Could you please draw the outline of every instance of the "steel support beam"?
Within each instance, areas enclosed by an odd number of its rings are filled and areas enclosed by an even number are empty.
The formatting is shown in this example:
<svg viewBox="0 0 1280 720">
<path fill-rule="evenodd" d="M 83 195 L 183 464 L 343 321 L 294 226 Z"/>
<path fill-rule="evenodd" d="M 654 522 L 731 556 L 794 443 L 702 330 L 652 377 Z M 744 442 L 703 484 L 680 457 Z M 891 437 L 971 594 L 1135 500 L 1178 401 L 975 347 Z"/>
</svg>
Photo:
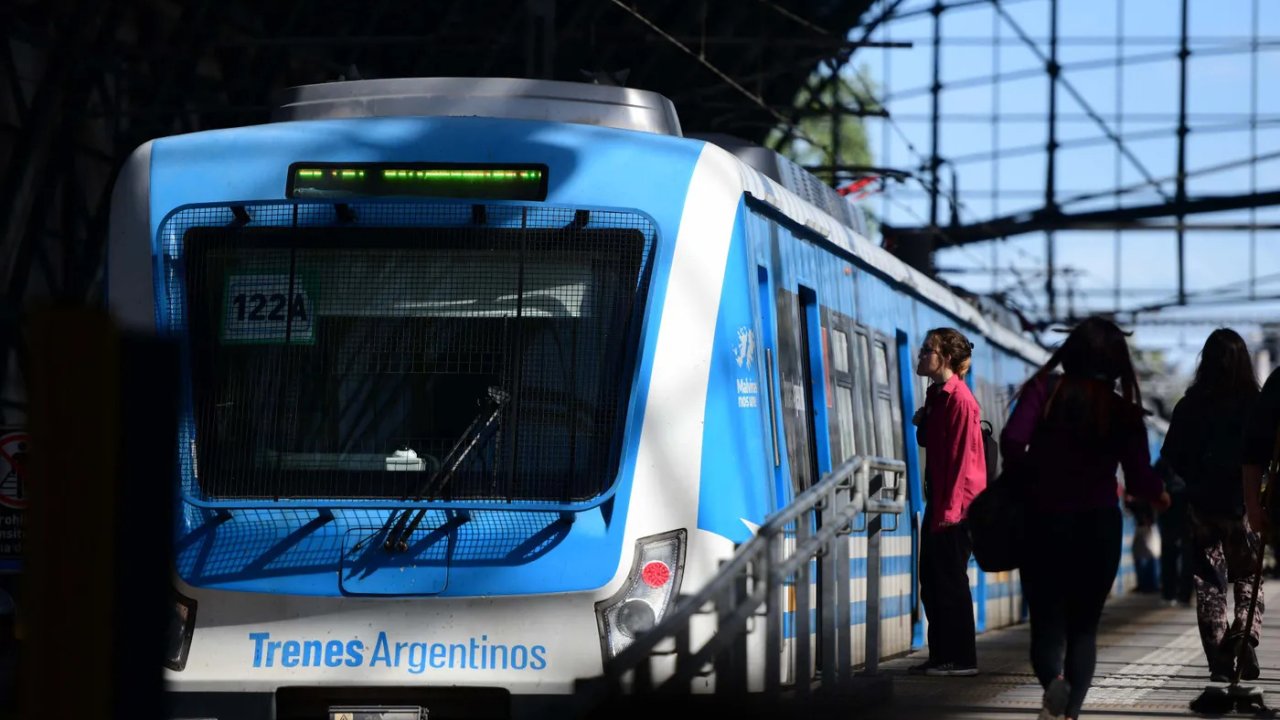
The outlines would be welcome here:
<svg viewBox="0 0 1280 720">
<path fill-rule="evenodd" d="M 1064 213 L 1043 209 L 947 229 L 939 234 L 937 241 L 938 247 L 947 247 L 1014 236 L 1028 233 L 1054 230 L 1114 228 L 1117 223 L 1130 223 L 1145 219 L 1256 208 L 1280 205 L 1280 189 L 1262 192 L 1236 195 L 1189 198 L 1184 204 L 1166 203 L 1075 213 Z M 929 227 L 908 228 L 897 227 L 890 230 L 900 238 L 909 238 L 933 233 Z"/>
<path fill-rule="evenodd" d="M 1250 164 L 1250 192 L 1257 192 L 1257 170 L 1258 144 L 1257 140 L 1258 128 L 1258 79 L 1259 65 L 1258 61 L 1259 29 L 1260 22 L 1259 13 L 1259 0 L 1252 0 L 1252 46 L 1250 77 L 1250 156 L 1256 161 Z M 1249 289 L 1250 299 L 1256 295 L 1257 263 L 1257 230 L 1250 232 Z M 1250 215 L 1250 225 L 1256 225 L 1256 210 L 1251 208 Z"/>
<path fill-rule="evenodd" d="M 1044 206 L 1054 213 L 1058 210 L 1056 194 L 1057 108 L 1057 94 L 1058 82 L 1061 69 L 1058 63 L 1058 0 L 1050 0 L 1050 52 L 1046 67 L 1048 79 L 1048 137 L 1046 148 L 1047 153 Z M 1051 231 L 1046 234 L 1046 259 L 1045 288 L 1049 318 L 1057 317 L 1057 300 L 1055 284 L 1055 234 Z"/>
<path fill-rule="evenodd" d="M 940 134 L 940 97 L 942 89 L 941 78 L 941 16 L 944 8 L 940 0 L 936 0 L 933 7 L 932 40 L 933 55 L 932 60 L 931 109 L 931 146 L 929 164 L 929 176 L 931 181 L 929 223 L 934 228 L 938 227 L 939 204 L 939 172 L 941 161 L 939 154 Z"/>
<path fill-rule="evenodd" d="M 1124 35 L 1124 22 L 1125 4 L 1124 0 L 1117 0 L 1116 8 L 1115 65 L 1115 111 L 1117 115 L 1116 132 L 1118 136 L 1124 137 L 1124 74 L 1121 61 L 1124 55 L 1125 40 Z M 1123 254 L 1123 241 L 1121 232 L 1117 229 L 1113 234 L 1113 269 L 1114 285 L 1113 304 L 1117 312 L 1121 307 Z M 1119 190 L 1123 184 L 1122 156 L 1117 152 L 1115 156 L 1113 181 L 1115 186 L 1114 203 L 1118 210 L 1121 206 L 1121 194 Z"/>
<path fill-rule="evenodd" d="M 1187 201 L 1186 175 L 1186 147 L 1188 130 L 1187 119 L 1187 63 L 1190 53 L 1188 46 L 1188 26 L 1189 0 L 1181 0 L 1181 23 L 1180 46 L 1178 55 L 1180 68 L 1179 87 L 1179 106 L 1177 136 L 1177 163 L 1175 188 L 1175 202 L 1180 209 Z M 1179 305 L 1186 303 L 1185 263 L 1185 233 L 1183 228 L 1185 217 L 1185 213 L 1180 212 L 1176 215 L 1177 289 Z"/>
<path fill-rule="evenodd" d="M 556 0 L 526 0 L 527 25 L 526 42 L 526 76 L 553 80 L 556 34 L 555 20 Z"/>
<path fill-rule="evenodd" d="M 37 197 L 49 191 L 48 184 L 54 175 L 53 157 L 61 139 L 66 137 L 63 120 L 68 114 L 83 83 L 75 83 L 77 72 L 83 72 L 82 56 L 97 37 L 107 14 L 108 3 L 88 2 L 55 4 L 53 23 L 59 38 L 49 50 L 44 73 L 30 105 L 26 123 L 15 143 L 8 170 L 0 187 L 0 215 L 4 234 L 0 238 L 0 279 L 9 301 L 17 304 L 25 293 L 28 270 L 37 233 L 29 232 Z"/>
</svg>

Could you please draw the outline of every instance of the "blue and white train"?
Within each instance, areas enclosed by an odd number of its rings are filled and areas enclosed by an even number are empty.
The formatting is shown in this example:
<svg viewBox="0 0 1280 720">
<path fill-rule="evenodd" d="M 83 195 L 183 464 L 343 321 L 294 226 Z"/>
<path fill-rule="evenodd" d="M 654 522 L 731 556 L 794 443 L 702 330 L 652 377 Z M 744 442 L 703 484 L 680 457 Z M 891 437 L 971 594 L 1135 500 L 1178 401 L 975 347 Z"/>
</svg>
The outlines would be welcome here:
<svg viewBox="0 0 1280 720">
<path fill-rule="evenodd" d="M 1041 348 L 868 241 L 858 212 L 798 166 L 760 147 L 682 137 L 672 105 L 659 95 L 630 89 L 538 81 L 434 79 L 343 83 L 294 89 L 274 123 L 156 139 L 135 151 L 117 181 L 109 243 L 107 303 L 122 324 L 179 338 L 184 366 L 176 506 L 173 630 L 166 674 L 176 717 L 281 718 L 320 716 L 339 706 L 428 707 L 432 714 L 534 715 L 554 704 L 701 583 L 776 510 L 834 466 L 857 453 L 906 460 L 912 518 L 922 513 L 920 457 L 908 422 L 924 388 L 913 372 L 914 351 L 931 326 L 959 326 L 975 341 L 973 388 L 998 433 L 1010 390 L 1047 356 Z M 922 636 L 914 573 L 915 523 L 905 518 L 882 541 L 881 657 L 905 652 Z M 1015 576 L 972 573 L 979 628 L 1016 622 L 1021 614 Z M 853 537 L 853 623 L 866 627 L 866 538 Z"/>
</svg>

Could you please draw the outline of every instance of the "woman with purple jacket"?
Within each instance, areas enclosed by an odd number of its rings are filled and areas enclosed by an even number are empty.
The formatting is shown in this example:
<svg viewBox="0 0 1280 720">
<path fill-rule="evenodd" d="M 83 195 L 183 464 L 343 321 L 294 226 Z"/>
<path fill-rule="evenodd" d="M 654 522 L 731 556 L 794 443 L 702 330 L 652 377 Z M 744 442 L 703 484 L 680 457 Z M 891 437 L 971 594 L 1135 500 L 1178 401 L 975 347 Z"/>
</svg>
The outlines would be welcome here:
<svg viewBox="0 0 1280 720">
<path fill-rule="evenodd" d="M 1001 449 L 1006 468 L 1021 467 L 1026 470 L 1026 539 L 1020 577 L 1030 610 L 1032 667 L 1046 692 L 1040 718 L 1077 718 L 1093 677 L 1096 659 L 1096 633 L 1101 611 L 1116 576 L 1121 553 L 1122 527 L 1116 469 L 1123 468 L 1127 494 L 1151 501 L 1158 512 L 1168 507 L 1170 499 L 1159 476 L 1152 470 L 1140 393 L 1124 334 L 1114 323 L 1094 316 L 1079 324 L 1050 359 L 1019 391 L 1016 405 L 1002 434 Z"/>
</svg>

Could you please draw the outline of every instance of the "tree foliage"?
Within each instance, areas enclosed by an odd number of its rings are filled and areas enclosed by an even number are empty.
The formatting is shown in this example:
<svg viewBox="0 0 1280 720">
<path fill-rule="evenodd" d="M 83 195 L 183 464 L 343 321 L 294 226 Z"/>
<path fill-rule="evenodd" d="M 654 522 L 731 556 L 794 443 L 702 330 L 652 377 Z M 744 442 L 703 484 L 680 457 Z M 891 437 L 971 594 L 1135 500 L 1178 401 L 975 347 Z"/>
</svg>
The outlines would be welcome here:
<svg viewBox="0 0 1280 720">
<path fill-rule="evenodd" d="M 857 112 L 879 111 L 881 106 L 875 96 L 875 88 L 867 68 L 863 66 L 855 70 L 844 70 L 830 83 L 830 72 L 817 71 L 797 94 L 794 105 L 802 111 L 793 129 L 774 128 L 766 143 L 802 166 L 825 166 L 872 165 L 872 156 L 863 119 Z M 834 179 L 830 172 L 817 173 L 828 180 Z"/>
</svg>

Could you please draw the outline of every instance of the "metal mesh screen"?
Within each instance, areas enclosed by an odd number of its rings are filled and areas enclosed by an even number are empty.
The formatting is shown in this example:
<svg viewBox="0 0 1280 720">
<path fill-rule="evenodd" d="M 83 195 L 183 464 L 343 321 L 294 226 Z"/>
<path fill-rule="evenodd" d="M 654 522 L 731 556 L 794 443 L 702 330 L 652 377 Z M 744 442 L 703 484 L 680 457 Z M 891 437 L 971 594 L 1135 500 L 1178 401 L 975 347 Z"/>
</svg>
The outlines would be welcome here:
<svg viewBox="0 0 1280 720">
<path fill-rule="evenodd" d="M 597 496 L 612 482 L 654 236 L 652 223 L 635 213 L 504 206 L 385 204 L 326 206 L 281 204 L 237 210 L 206 208 L 183 211 L 164 226 L 168 325 L 188 336 L 192 410 L 187 463 L 197 482 L 190 488 L 207 498 L 348 498 L 578 502 Z"/>
<path fill-rule="evenodd" d="M 273 575 L 287 575 L 333 571 L 334 561 L 349 549 L 348 529 L 361 528 L 364 537 L 376 536 L 376 528 L 385 523 L 386 512 L 349 509 L 337 510 L 331 519 L 312 512 L 286 509 L 236 509 L 236 520 L 218 526 L 219 542 L 205 542 L 209 536 L 195 532 L 175 546 L 178 567 L 186 580 L 200 583 L 231 582 Z M 539 512 L 471 511 L 467 522 L 451 525 L 446 510 L 431 510 L 419 529 L 407 541 L 412 552 L 399 557 L 411 558 L 414 565 L 448 564 L 454 566 L 524 563 L 535 560 L 564 539 L 570 526 L 560 521 L 560 512 Z M 330 523 L 341 530 L 336 532 L 313 531 Z M 442 538 L 440 528 L 451 528 Z"/>
</svg>

